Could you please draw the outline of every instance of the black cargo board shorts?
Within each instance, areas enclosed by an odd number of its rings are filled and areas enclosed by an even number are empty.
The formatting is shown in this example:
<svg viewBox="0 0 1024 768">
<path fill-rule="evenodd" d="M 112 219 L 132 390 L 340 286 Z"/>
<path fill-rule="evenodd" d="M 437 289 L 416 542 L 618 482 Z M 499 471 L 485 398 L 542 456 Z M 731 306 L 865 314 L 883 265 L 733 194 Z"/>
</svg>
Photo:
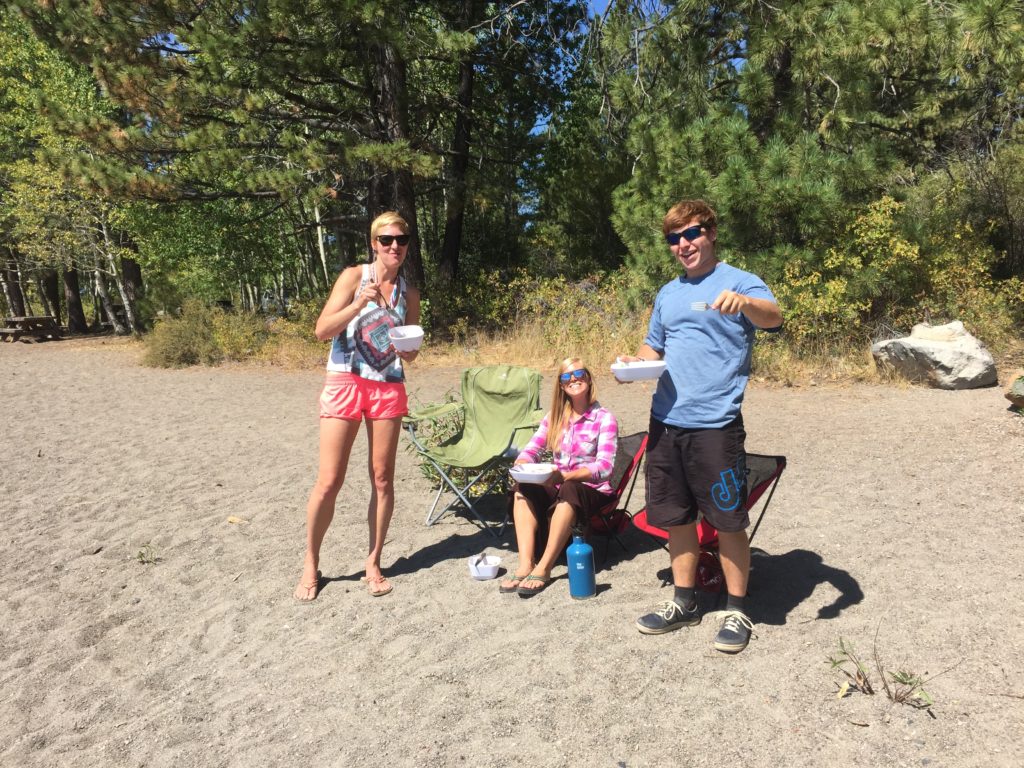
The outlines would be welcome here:
<svg viewBox="0 0 1024 768">
<path fill-rule="evenodd" d="M 731 532 L 741 531 L 750 526 L 746 506 L 745 432 L 741 415 L 722 428 L 699 429 L 678 428 L 651 418 L 646 457 L 646 492 L 648 520 L 654 526 L 664 528 L 695 523 L 700 513 L 718 531 Z"/>
</svg>

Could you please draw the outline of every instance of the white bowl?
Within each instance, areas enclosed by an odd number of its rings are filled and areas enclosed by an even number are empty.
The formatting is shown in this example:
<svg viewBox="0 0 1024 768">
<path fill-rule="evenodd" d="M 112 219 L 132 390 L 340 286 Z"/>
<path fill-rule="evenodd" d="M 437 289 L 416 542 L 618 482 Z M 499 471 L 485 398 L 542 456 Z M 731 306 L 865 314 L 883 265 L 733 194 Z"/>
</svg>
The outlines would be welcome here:
<svg viewBox="0 0 1024 768">
<path fill-rule="evenodd" d="M 611 370 L 616 379 L 621 382 L 629 382 L 643 380 L 658 379 L 667 368 L 667 364 L 662 360 L 653 361 L 643 360 L 632 362 L 616 362 L 611 366 Z"/>
<path fill-rule="evenodd" d="M 422 327 L 418 325 L 408 325 L 392 328 L 389 332 L 389 338 L 397 351 L 413 351 L 419 349 L 422 343 L 424 333 Z"/>
<path fill-rule="evenodd" d="M 549 479 L 557 467 L 551 463 L 525 463 L 510 467 L 510 474 L 517 482 L 531 484 L 543 484 Z"/>
<path fill-rule="evenodd" d="M 473 555 L 468 560 L 469 569 L 471 577 L 477 580 L 487 580 L 496 578 L 501 560 L 498 556 L 489 555 L 481 557 L 480 555 Z"/>
</svg>

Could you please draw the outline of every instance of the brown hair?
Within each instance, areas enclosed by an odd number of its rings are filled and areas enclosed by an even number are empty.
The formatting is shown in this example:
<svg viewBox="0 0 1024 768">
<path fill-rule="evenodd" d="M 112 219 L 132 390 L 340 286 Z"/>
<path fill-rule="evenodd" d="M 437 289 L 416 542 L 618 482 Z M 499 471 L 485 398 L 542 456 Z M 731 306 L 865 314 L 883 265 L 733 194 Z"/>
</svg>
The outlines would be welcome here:
<svg viewBox="0 0 1024 768">
<path fill-rule="evenodd" d="M 695 218 L 699 219 L 701 224 L 710 229 L 717 229 L 717 214 L 704 200 L 683 200 L 671 207 L 665 216 L 662 224 L 663 234 L 667 234 L 673 230 L 683 227 Z"/>
<path fill-rule="evenodd" d="M 586 379 L 589 385 L 588 396 L 588 406 L 596 401 L 596 386 L 592 373 L 580 358 L 565 358 L 558 367 L 556 373 L 550 411 L 548 415 L 548 431 L 546 445 L 547 449 L 553 452 L 558 449 L 572 410 L 571 400 L 565 393 L 560 380 L 560 374 L 582 368 L 586 373 Z"/>
</svg>

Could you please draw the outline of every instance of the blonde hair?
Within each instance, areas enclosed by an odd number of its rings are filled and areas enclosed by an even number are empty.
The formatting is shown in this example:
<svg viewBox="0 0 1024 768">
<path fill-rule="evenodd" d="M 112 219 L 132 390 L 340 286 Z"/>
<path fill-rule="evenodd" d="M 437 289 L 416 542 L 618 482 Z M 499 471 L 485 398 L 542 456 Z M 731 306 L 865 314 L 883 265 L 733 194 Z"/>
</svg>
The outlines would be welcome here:
<svg viewBox="0 0 1024 768">
<path fill-rule="evenodd" d="M 592 373 L 580 358 L 565 358 L 558 367 L 556 373 L 550 411 L 548 415 L 548 431 L 546 443 L 547 449 L 553 452 L 557 450 L 569 421 L 572 410 L 572 404 L 570 398 L 566 395 L 559 378 L 562 373 L 580 369 L 584 369 L 589 387 L 588 394 L 588 406 L 597 401 L 596 386 Z"/>
<path fill-rule="evenodd" d="M 375 240 L 380 229 L 387 226 L 397 226 L 401 229 L 403 234 L 409 234 L 409 225 L 401 215 L 394 211 L 388 211 L 381 214 L 374 219 L 370 226 L 370 241 Z"/>
</svg>

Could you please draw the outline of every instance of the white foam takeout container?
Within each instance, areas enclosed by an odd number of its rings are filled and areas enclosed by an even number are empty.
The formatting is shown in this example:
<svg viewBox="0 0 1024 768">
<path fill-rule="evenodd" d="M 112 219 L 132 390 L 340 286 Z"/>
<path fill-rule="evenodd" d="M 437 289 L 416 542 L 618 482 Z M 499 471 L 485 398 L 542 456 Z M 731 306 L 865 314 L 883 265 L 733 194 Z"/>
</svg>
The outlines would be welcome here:
<svg viewBox="0 0 1024 768">
<path fill-rule="evenodd" d="M 477 580 L 486 580 L 496 578 L 501 560 L 502 559 L 493 555 L 480 556 L 482 555 L 474 555 L 467 559 L 471 577 Z"/>
<path fill-rule="evenodd" d="M 422 327 L 418 325 L 405 325 L 390 329 L 389 334 L 389 338 L 397 351 L 413 351 L 419 349 L 422 343 L 424 334 Z"/>
<path fill-rule="evenodd" d="M 510 468 L 510 474 L 517 482 L 526 483 L 542 484 L 548 480 L 556 468 L 556 465 L 549 463 L 523 463 L 525 464 L 515 465 Z"/>
<path fill-rule="evenodd" d="M 611 371 L 617 380 L 621 382 L 629 382 L 643 380 L 659 379 L 668 366 L 663 360 L 651 361 L 644 360 L 632 362 L 622 362 L 618 361 L 611 366 Z"/>
</svg>

